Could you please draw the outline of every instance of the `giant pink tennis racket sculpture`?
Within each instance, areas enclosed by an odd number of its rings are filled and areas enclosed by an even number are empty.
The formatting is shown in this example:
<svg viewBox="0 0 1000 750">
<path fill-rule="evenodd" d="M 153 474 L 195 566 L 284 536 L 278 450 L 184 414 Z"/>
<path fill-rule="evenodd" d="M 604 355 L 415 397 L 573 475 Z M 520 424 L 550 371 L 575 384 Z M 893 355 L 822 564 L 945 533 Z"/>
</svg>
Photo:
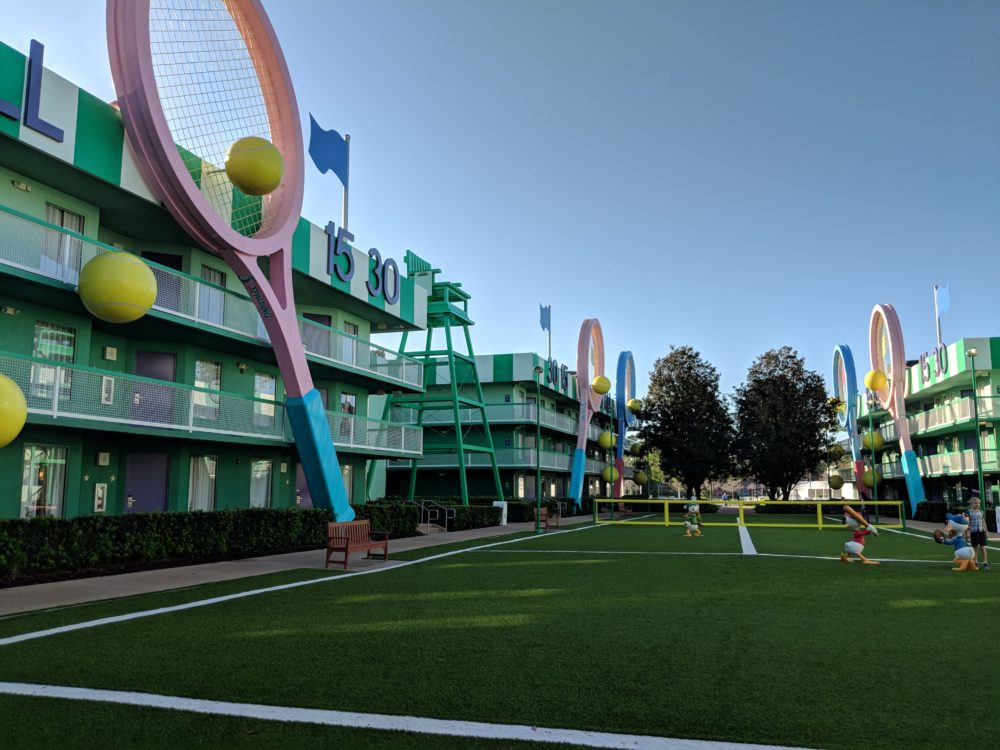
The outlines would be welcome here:
<svg viewBox="0 0 1000 750">
<path fill-rule="evenodd" d="M 303 194 L 303 148 L 297 104 L 285 61 L 267 16 L 258 0 L 107 0 L 107 25 L 111 69 L 125 126 L 144 177 L 173 216 L 200 245 L 222 257 L 236 271 L 258 309 L 271 340 L 285 382 L 286 408 L 314 505 L 331 509 L 339 522 L 355 517 L 348 501 L 322 401 L 312 381 L 299 332 L 292 291 L 291 241 L 300 214 Z M 262 197 L 244 195 L 229 179 L 223 167 L 227 151 L 234 142 L 249 135 L 273 142 L 285 160 L 284 180 L 274 191 Z M 267 259 L 267 274 L 258 262 Z"/>
</svg>

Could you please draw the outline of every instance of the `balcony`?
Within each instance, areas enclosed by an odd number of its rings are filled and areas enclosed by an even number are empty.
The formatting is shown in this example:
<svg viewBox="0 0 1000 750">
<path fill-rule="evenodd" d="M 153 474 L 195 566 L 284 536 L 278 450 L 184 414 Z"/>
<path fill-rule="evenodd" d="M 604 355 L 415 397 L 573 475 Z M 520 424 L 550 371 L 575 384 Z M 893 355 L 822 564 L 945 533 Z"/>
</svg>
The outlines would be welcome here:
<svg viewBox="0 0 1000 750">
<path fill-rule="evenodd" d="M 942 405 L 926 411 L 919 412 L 908 419 L 910 430 L 913 434 L 923 433 L 946 427 L 971 421 L 973 413 L 973 402 L 971 398 L 961 398 L 947 404 Z M 986 397 L 978 399 L 979 419 L 993 419 L 997 417 L 996 405 L 993 398 Z"/>
<path fill-rule="evenodd" d="M 159 289 L 152 309 L 182 323 L 204 326 L 216 331 L 243 336 L 269 346 L 270 341 L 256 308 L 248 297 L 175 270 L 147 261 L 154 274 Z M 115 249 L 77 234 L 19 214 L 0 206 L 0 264 L 30 272 L 75 287 L 82 267 L 95 256 Z M 418 361 L 364 340 L 299 317 L 300 332 L 307 355 L 313 360 L 418 390 L 423 388 L 423 365 Z"/>
<path fill-rule="evenodd" d="M 536 424 L 536 406 L 531 403 L 505 403 L 503 404 L 487 404 L 485 408 L 487 417 L 491 425 L 498 424 Z M 577 420 L 573 417 L 547 409 L 541 409 L 541 424 L 546 427 L 570 434 L 576 434 Z M 428 426 L 454 425 L 454 411 L 449 407 L 437 407 L 424 412 L 423 425 Z M 480 410 L 475 408 L 463 408 L 458 411 L 462 425 L 471 425 L 482 424 Z M 393 415 L 394 420 L 406 423 L 416 423 L 417 414 L 415 409 L 397 409 Z"/>
<path fill-rule="evenodd" d="M 505 468 L 536 469 L 536 451 L 532 448 L 503 448 L 495 450 L 498 467 Z M 541 469 L 549 471 L 569 472 L 572 467 L 572 455 L 547 451 L 541 451 Z M 458 454 L 430 454 L 419 461 L 419 468 L 435 468 L 452 469 L 458 466 Z M 475 469 L 489 469 L 491 465 L 488 454 L 480 453 L 467 453 L 465 459 L 465 467 Z M 412 462 L 408 460 L 394 460 L 389 462 L 389 469 L 410 469 Z M 604 464 L 592 462 L 597 467 L 595 472 L 588 468 L 586 473 L 599 473 Z"/>
<path fill-rule="evenodd" d="M 6 353 L 0 355 L 0 371 L 15 381 L 25 395 L 33 422 L 64 419 L 80 420 L 93 429 L 125 431 L 138 427 L 202 438 L 215 436 L 284 444 L 293 443 L 281 402 L 204 389 L 131 375 L 57 363 Z M 373 453 L 418 456 L 422 453 L 423 433 L 416 428 L 349 415 L 327 412 L 335 445 L 341 449 Z"/>
<path fill-rule="evenodd" d="M 54 419 L 79 419 L 98 429 L 120 430 L 124 427 L 142 427 L 168 431 L 260 439 L 286 443 L 283 405 L 279 403 L 142 377 L 55 363 L 5 353 L 0 356 L 0 371 L 15 381 L 26 397 L 29 414 Z"/>
<path fill-rule="evenodd" d="M 415 427 L 339 413 L 327 412 L 327 416 L 335 446 L 340 449 L 369 453 L 404 454 L 412 456 L 421 456 L 423 447 L 423 431 Z"/>
</svg>

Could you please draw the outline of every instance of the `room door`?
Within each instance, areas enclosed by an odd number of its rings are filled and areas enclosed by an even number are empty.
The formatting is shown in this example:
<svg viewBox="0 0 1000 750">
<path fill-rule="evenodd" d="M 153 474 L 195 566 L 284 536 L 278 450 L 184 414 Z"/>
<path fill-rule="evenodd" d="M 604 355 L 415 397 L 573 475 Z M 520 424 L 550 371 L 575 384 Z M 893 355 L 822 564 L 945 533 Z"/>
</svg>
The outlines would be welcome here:
<svg viewBox="0 0 1000 750">
<path fill-rule="evenodd" d="M 171 386 L 139 381 L 133 383 L 132 418 L 138 423 L 174 426 L 181 419 L 186 420 L 187 415 L 175 415 L 174 410 L 175 389 Z M 168 352 L 140 351 L 136 353 L 135 374 L 152 379 L 171 382 L 175 380 L 176 368 L 176 355 Z"/>
<path fill-rule="evenodd" d="M 135 453 L 127 455 L 126 474 L 126 496 L 125 509 L 127 513 L 165 511 L 167 506 L 167 498 L 169 459 L 167 453 Z"/>
</svg>

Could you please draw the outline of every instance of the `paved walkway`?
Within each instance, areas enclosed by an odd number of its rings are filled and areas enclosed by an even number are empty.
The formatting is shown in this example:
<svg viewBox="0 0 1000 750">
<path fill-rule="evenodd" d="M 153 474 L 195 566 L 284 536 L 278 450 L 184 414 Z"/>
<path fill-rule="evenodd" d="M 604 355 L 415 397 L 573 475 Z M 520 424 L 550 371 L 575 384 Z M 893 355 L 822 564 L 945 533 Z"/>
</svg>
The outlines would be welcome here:
<svg viewBox="0 0 1000 750">
<path fill-rule="evenodd" d="M 325 550 L 318 549 L 306 551 L 105 576 L 100 576 L 0 589 L 0 616 L 131 596 L 290 570 L 324 568 Z M 454 543 L 494 537 L 533 530 L 534 522 L 404 538 L 390 541 L 390 554 Z M 393 561 L 368 560 L 359 552 L 350 560 L 350 571 L 374 566 L 393 565 Z M 567 526 L 592 521 L 591 515 L 562 518 L 562 524 Z M 331 570 L 344 568 L 331 563 Z"/>
</svg>

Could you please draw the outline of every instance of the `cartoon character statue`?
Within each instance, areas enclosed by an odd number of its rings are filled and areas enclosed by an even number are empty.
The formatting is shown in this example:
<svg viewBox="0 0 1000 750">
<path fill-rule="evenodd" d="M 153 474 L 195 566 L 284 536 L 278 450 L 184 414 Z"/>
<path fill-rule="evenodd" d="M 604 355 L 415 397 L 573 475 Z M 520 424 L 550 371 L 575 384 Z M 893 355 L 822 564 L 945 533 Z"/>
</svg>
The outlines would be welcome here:
<svg viewBox="0 0 1000 750">
<path fill-rule="evenodd" d="M 684 518 L 686 528 L 685 537 L 698 536 L 702 536 L 702 521 L 700 511 L 700 506 L 696 503 L 691 503 L 687 508 Z"/>
<path fill-rule="evenodd" d="M 852 540 L 845 543 L 843 551 L 840 556 L 841 561 L 848 563 L 853 562 L 851 555 L 857 556 L 865 565 L 879 565 L 877 561 L 870 560 L 864 556 L 865 537 L 870 534 L 878 535 L 877 529 L 867 521 L 863 516 L 848 505 L 843 505 L 845 527 L 852 531 Z"/>
<path fill-rule="evenodd" d="M 951 569 L 955 571 L 979 570 L 975 560 L 975 550 L 965 541 L 965 533 L 969 525 L 969 519 L 963 515 L 946 513 L 947 531 L 938 529 L 934 531 L 934 538 L 937 543 L 950 545 L 955 547 L 955 553 L 954 563 L 958 566 Z"/>
</svg>

